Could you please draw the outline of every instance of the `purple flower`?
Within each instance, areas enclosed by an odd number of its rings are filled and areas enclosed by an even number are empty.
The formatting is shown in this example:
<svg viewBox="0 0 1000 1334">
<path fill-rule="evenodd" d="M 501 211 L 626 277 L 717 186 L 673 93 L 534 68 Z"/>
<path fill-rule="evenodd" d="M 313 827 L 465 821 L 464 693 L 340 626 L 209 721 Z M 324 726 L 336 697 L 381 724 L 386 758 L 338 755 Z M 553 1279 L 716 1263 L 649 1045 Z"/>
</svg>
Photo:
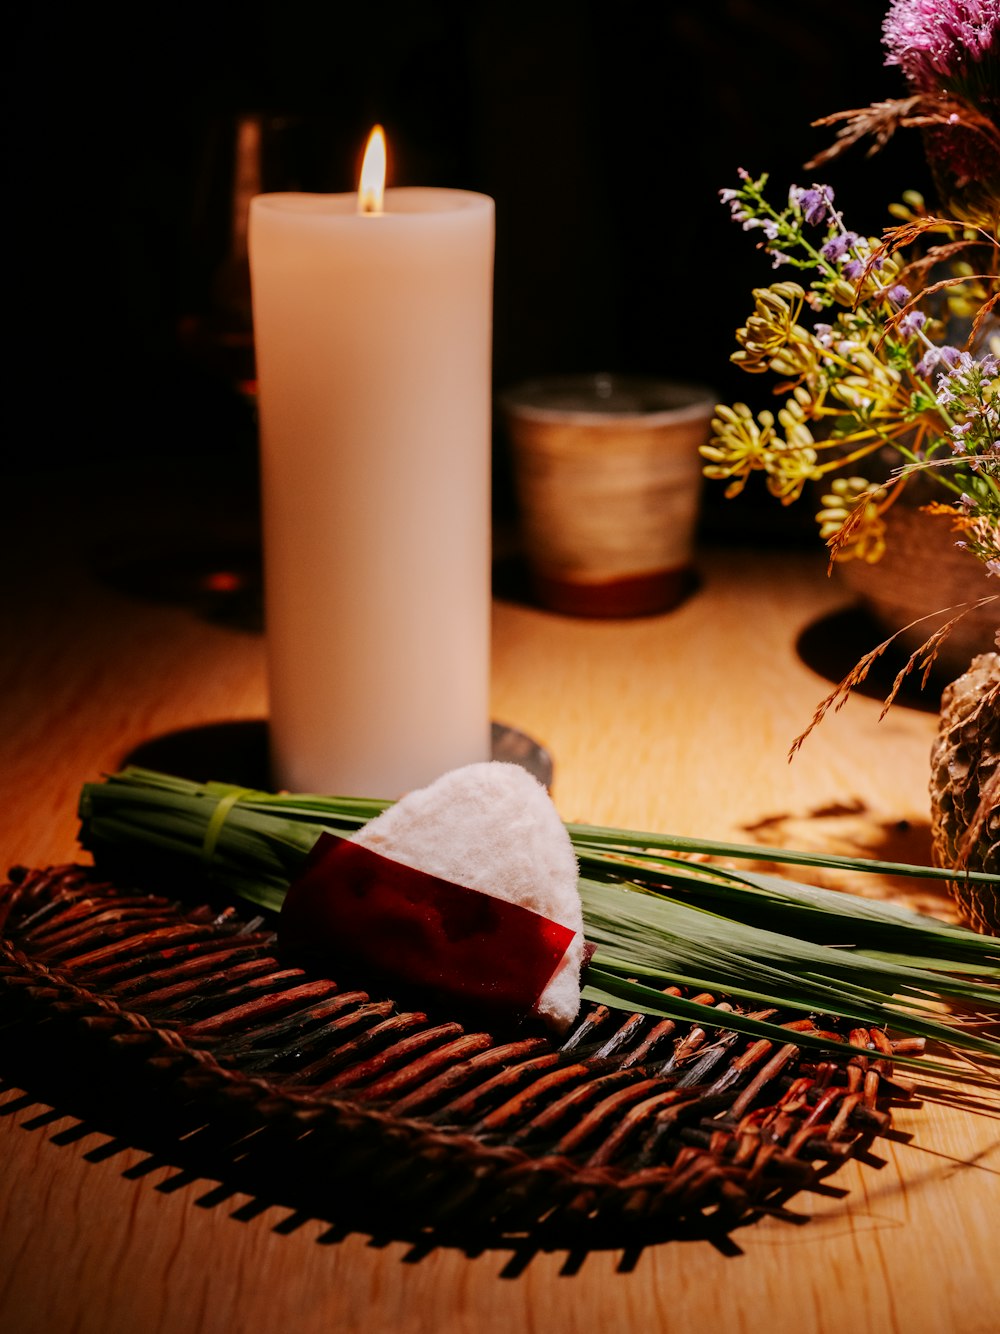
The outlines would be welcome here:
<svg viewBox="0 0 1000 1334">
<path fill-rule="evenodd" d="M 900 284 L 898 284 L 889 289 L 887 295 L 889 300 L 899 306 L 903 306 L 910 300 L 911 294 L 908 288 Z"/>
<path fill-rule="evenodd" d="M 957 424 L 951 428 L 950 434 L 952 439 L 952 450 L 955 455 L 966 453 L 965 437 L 972 429 L 972 422 L 965 422 Z"/>
<path fill-rule="evenodd" d="M 853 258 L 843 265 L 842 271 L 845 277 L 851 280 L 859 279 L 864 272 L 865 266 L 861 260 Z"/>
<path fill-rule="evenodd" d="M 905 314 L 898 324 L 899 332 L 905 336 L 913 335 L 922 328 L 926 321 L 925 315 L 920 310 L 911 310 Z"/>
<path fill-rule="evenodd" d="M 939 349 L 941 355 L 940 360 L 945 363 L 946 369 L 938 378 L 937 391 L 939 399 L 945 395 L 954 392 L 957 387 L 955 381 L 975 370 L 978 364 L 969 352 L 945 345 Z"/>
<path fill-rule="evenodd" d="M 815 185 L 808 189 L 793 186 L 789 192 L 790 202 L 798 207 L 808 225 L 818 225 L 826 219 L 833 199 L 833 194 L 829 187 Z"/>
<path fill-rule="evenodd" d="M 851 231 L 844 231 L 833 236 L 822 246 L 820 252 L 823 257 L 834 262 L 839 261 L 859 239 L 857 234 Z"/>
<path fill-rule="evenodd" d="M 916 372 L 925 379 L 934 368 L 943 362 L 948 367 L 954 366 L 961 354 L 958 348 L 948 345 L 929 347 L 916 368 Z"/>
<path fill-rule="evenodd" d="M 923 91 L 936 91 L 943 81 L 962 77 L 969 61 L 980 62 L 997 40 L 1000 33 L 1000 0 L 892 0 L 889 11 L 883 22 L 883 42 L 887 51 L 886 66 L 898 65 L 910 84 Z"/>
</svg>

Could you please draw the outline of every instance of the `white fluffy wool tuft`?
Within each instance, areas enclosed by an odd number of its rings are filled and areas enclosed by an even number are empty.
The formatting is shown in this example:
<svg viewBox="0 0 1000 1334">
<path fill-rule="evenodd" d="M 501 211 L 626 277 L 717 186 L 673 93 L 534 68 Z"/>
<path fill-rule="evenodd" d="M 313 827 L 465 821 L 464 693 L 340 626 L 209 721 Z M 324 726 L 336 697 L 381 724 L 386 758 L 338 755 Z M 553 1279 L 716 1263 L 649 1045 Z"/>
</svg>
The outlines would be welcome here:
<svg viewBox="0 0 1000 1334">
<path fill-rule="evenodd" d="M 537 1003 L 536 1013 L 553 1028 L 562 1032 L 576 1016 L 580 1005 L 580 975 L 584 942 L 577 862 L 569 836 L 544 786 L 519 765 L 494 760 L 453 770 L 423 789 L 415 789 L 352 835 L 353 840 L 387 857 L 452 882 L 527 907 L 577 933 Z"/>
</svg>

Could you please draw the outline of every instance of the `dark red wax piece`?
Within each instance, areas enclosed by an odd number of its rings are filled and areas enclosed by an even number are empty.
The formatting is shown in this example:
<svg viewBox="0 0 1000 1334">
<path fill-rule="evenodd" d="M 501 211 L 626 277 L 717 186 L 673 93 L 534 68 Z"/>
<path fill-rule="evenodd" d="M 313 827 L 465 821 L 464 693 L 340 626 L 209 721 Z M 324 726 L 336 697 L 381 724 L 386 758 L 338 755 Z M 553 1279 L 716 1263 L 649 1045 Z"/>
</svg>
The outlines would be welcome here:
<svg viewBox="0 0 1000 1334">
<path fill-rule="evenodd" d="M 574 937 L 573 931 L 521 905 L 507 902 L 392 860 L 354 842 L 323 833 L 311 852 L 303 872 L 287 891 L 279 922 L 280 942 L 293 949 L 373 968 L 385 977 L 498 1009 L 525 1014 L 530 1013 Z"/>
</svg>

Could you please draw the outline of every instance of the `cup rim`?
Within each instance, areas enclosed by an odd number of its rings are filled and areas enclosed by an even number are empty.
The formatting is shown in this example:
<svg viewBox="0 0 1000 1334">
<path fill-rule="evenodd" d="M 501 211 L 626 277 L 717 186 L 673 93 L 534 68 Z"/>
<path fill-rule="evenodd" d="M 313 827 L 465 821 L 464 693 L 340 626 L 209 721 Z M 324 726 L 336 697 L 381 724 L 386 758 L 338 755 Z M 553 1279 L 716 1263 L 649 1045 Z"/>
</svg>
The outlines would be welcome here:
<svg viewBox="0 0 1000 1334">
<path fill-rule="evenodd" d="M 617 419 L 652 424 L 706 419 L 714 413 L 718 397 L 714 390 L 700 383 L 647 375 L 595 372 L 582 374 L 563 374 L 532 377 L 517 383 L 498 393 L 498 402 L 506 415 L 543 421 L 586 424 L 606 424 Z M 539 401 L 560 393 L 566 396 L 610 397 L 616 389 L 666 400 L 663 406 L 609 409 L 570 406 Z M 603 386 L 605 391 L 595 393 L 597 386 Z"/>
</svg>

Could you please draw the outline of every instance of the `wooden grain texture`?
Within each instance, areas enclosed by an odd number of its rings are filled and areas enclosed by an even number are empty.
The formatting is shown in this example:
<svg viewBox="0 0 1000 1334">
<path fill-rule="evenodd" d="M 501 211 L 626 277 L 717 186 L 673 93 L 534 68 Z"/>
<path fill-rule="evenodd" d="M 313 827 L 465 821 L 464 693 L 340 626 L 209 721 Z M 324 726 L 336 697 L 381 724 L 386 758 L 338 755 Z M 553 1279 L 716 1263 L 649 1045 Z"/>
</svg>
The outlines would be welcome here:
<svg viewBox="0 0 1000 1334">
<path fill-rule="evenodd" d="M 75 1124 L 60 1106 L 46 1125 L 38 1089 L 1 1083 L 0 1180 L 0 1328 L 7 1334 L 219 1334 L 350 1333 L 499 1334 L 513 1329 L 568 1334 L 606 1328 L 756 1334 L 996 1334 L 1000 1295 L 996 1235 L 1000 1220 L 1000 1112 L 995 1095 L 976 1111 L 931 1100 L 894 1118 L 908 1142 L 876 1142 L 874 1160 L 852 1163 L 829 1179 L 830 1193 L 799 1195 L 793 1205 L 811 1221 L 762 1220 L 734 1234 L 734 1255 L 703 1241 L 673 1241 L 628 1257 L 616 1252 L 538 1254 L 510 1277 L 511 1253 L 497 1249 L 472 1258 L 448 1249 L 413 1258 L 405 1241 L 378 1245 L 355 1233 L 331 1243 L 316 1219 L 283 1234 L 287 1210 L 272 1207 L 245 1221 L 235 1216 L 246 1198 L 200 1206 L 211 1181 L 159 1189 L 174 1173 L 165 1165 L 135 1180 L 123 1174 L 144 1156 L 130 1144 L 102 1160 L 100 1126 L 71 1143 L 53 1139 Z M 877 703 L 860 697 L 817 730 L 791 765 L 785 752 L 829 684 L 799 661 L 794 642 L 805 625 L 844 602 L 813 553 L 704 552 L 702 589 L 674 613 L 637 622 L 575 622 L 508 601 L 495 603 L 493 714 L 547 744 L 556 760 L 554 799 L 565 817 L 802 846 L 926 856 L 927 758 L 935 725 L 932 714 L 897 708 L 879 725 Z M 261 636 L 210 622 L 189 608 L 127 596 L 94 578 L 95 556 L 112 541 L 123 552 L 179 550 L 201 527 L 226 536 L 228 513 L 184 497 L 181 523 L 155 485 L 147 502 L 112 496 L 79 507 L 72 491 L 45 534 L 12 504 L 16 560 L 7 570 L 0 637 L 0 853 L 5 863 L 45 864 L 74 855 L 77 789 L 158 733 L 267 711 Z M 949 916 L 950 904 L 930 890 L 911 900 Z M 864 891 L 899 895 L 899 885 L 879 882 Z"/>
</svg>

